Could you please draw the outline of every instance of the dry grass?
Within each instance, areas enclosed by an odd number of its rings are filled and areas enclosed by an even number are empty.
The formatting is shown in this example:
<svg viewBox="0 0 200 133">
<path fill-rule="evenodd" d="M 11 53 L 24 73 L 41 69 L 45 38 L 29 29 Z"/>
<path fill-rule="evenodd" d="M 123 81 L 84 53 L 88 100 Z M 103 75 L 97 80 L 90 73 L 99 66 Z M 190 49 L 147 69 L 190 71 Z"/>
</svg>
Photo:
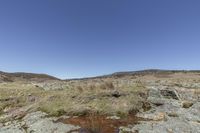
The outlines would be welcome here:
<svg viewBox="0 0 200 133">
<path fill-rule="evenodd" d="M 74 115 L 84 115 L 89 113 L 104 114 L 123 116 L 136 113 L 139 110 L 143 109 L 147 92 L 146 86 L 150 83 L 155 83 L 169 86 L 182 88 L 183 87 L 187 87 L 191 88 L 192 85 L 194 90 L 195 88 L 194 94 L 198 97 L 200 93 L 199 88 L 200 75 L 192 74 L 175 73 L 170 75 L 170 78 L 167 77 L 163 78 L 159 78 L 154 75 L 136 76 L 129 76 L 105 78 L 99 78 L 81 80 L 61 81 L 49 82 L 44 82 L 49 89 L 45 90 L 43 88 L 39 83 L 36 85 L 24 82 L 16 82 L 0 83 L 0 115 L 6 112 L 4 110 L 21 107 L 31 106 L 30 111 L 35 110 L 41 110 L 48 113 L 50 115 L 58 116 L 63 114 Z M 112 93 L 116 93 L 114 96 Z M 120 96 L 115 96 L 116 94 Z M 147 105 L 147 109 L 149 108 Z"/>
<path fill-rule="evenodd" d="M 0 112 L 3 112 L 5 108 L 13 108 L 33 105 L 31 110 L 41 110 L 48 113 L 50 115 L 58 116 L 63 114 L 74 115 L 84 115 L 91 112 L 95 112 L 101 114 L 127 114 L 134 110 L 139 110 L 142 106 L 141 102 L 143 99 L 137 93 L 144 91 L 145 87 L 141 83 L 137 83 L 132 86 L 127 86 L 125 85 L 121 88 L 115 88 L 114 84 L 110 81 L 104 81 L 102 82 L 95 82 L 83 83 L 83 84 L 79 82 L 74 85 L 67 85 L 71 87 L 61 90 L 50 90 L 46 91 L 39 87 L 34 85 L 20 82 L 16 82 L 3 84 L 0 84 Z M 112 96 L 112 93 L 115 91 L 120 92 L 121 96 L 117 98 Z M 29 99 L 32 98 L 32 100 Z"/>
</svg>

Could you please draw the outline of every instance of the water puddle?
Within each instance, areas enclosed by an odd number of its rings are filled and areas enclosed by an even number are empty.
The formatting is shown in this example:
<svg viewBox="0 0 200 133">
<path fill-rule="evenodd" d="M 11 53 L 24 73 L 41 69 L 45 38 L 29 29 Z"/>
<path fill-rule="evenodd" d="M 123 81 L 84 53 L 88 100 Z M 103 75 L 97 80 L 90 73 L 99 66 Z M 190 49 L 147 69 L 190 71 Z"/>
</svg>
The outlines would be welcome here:
<svg viewBox="0 0 200 133">
<path fill-rule="evenodd" d="M 65 119 L 60 119 L 56 122 L 61 122 L 66 124 L 70 124 L 78 126 L 82 127 L 78 130 L 75 131 L 78 131 L 80 133 L 119 133 L 119 127 L 121 126 L 125 126 L 137 124 L 140 122 L 138 121 L 144 121 L 145 119 L 130 115 L 122 119 L 107 119 L 107 117 L 105 116 L 87 116 L 73 117 Z"/>
</svg>

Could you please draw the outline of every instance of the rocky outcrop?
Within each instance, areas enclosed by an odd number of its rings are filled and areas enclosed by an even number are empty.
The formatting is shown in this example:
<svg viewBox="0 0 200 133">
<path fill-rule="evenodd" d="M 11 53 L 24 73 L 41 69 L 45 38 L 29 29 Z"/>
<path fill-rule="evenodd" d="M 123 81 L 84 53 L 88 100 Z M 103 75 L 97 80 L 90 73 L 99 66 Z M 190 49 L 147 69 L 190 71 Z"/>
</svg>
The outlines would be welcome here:
<svg viewBox="0 0 200 133">
<path fill-rule="evenodd" d="M 142 121 L 138 124 L 134 126 L 130 127 L 121 127 L 120 130 L 121 133 L 127 132 L 132 133 L 161 133 L 159 132 L 166 133 L 200 133 L 200 101 L 197 100 L 199 99 L 193 98 L 192 100 L 193 102 L 189 101 L 193 95 L 191 93 L 191 97 L 186 97 L 181 95 L 184 93 L 180 93 L 181 98 L 187 99 L 187 101 L 182 101 L 178 96 L 176 90 L 170 89 L 171 90 L 165 89 L 162 88 L 164 87 L 159 87 L 163 89 L 161 89 L 153 87 L 154 88 L 150 88 L 149 93 L 148 101 L 152 104 L 152 108 L 149 111 L 145 112 L 138 113 L 137 116 L 144 118 L 149 119 L 149 121 Z"/>
<path fill-rule="evenodd" d="M 46 113 L 41 112 L 37 111 L 39 112 L 34 112 L 26 115 L 24 118 L 20 120 L 16 120 L 2 124 L 1 123 L 0 133 L 33 133 L 31 132 L 40 133 L 65 133 L 74 130 L 79 129 L 79 127 L 67 124 L 64 124 L 59 122 L 55 122 L 58 118 L 49 117 L 48 118 Z"/>
</svg>

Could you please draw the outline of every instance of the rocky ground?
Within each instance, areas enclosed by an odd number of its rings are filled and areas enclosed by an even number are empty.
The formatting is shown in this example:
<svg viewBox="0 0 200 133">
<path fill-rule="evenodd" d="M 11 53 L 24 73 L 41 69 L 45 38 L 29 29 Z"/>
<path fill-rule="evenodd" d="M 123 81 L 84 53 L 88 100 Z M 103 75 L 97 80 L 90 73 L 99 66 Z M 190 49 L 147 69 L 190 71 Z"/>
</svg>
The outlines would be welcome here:
<svg viewBox="0 0 200 133">
<path fill-rule="evenodd" d="M 0 133 L 80 133 L 107 133 L 102 128 L 107 128 L 113 124 L 115 131 L 113 132 L 126 133 L 200 133 L 200 75 L 196 72 L 185 73 L 180 72 L 178 73 L 160 73 L 152 74 L 132 75 L 109 77 L 81 80 L 60 81 L 56 80 L 45 82 L 36 82 L 15 84 L 11 83 L 2 82 L 0 86 L 1 91 L 0 98 Z M 85 123 L 83 119 L 78 119 L 80 114 L 83 115 L 87 115 L 92 112 L 96 112 L 89 122 Z M 107 117 L 107 118 L 97 122 L 95 115 L 103 115 Z M 139 119 L 127 119 L 128 123 L 123 121 L 134 114 Z M 82 130 L 84 125 L 86 125 L 88 130 Z M 68 101 L 70 104 L 64 104 Z M 111 123 L 108 119 L 112 119 Z M 118 123 L 112 121 L 120 121 Z M 70 121 L 66 122 L 65 121 L 70 119 Z"/>
<path fill-rule="evenodd" d="M 41 133 L 64 133 L 77 129 L 81 128 L 80 127 L 72 125 L 70 125 L 59 123 L 53 122 L 55 121 L 59 118 L 51 117 L 47 117 L 47 114 L 39 111 L 38 112 L 34 112 L 26 115 L 26 116 L 21 119 L 16 120 L 7 122 L 3 124 L 0 125 L 0 132 L 5 133 L 34 133 L 32 132 Z"/>
<path fill-rule="evenodd" d="M 159 132 L 166 133 L 199 133 L 200 131 L 200 99 L 199 95 L 194 95 L 195 90 L 191 89 L 191 90 L 186 89 L 172 88 L 164 88 L 162 86 L 158 87 L 154 87 L 150 88 L 148 100 L 152 105 L 152 107 L 149 111 L 145 112 L 139 113 L 136 115 L 145 118 L 151 119 L 150 121 L 140 122 L 140 124 L 135 125 L 131 127 L 122 127 L 121 129 L 124 131 L 134 132 L 145 133 L 161 133 Z"/>
</svg>

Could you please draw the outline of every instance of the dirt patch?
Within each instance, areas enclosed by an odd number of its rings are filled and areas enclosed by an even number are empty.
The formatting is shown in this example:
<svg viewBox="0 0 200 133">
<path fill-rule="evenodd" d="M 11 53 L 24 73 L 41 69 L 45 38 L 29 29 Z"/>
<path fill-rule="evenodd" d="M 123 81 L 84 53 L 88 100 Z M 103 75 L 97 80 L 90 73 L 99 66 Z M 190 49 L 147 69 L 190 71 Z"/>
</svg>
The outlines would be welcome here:
<svg viewBox="0 0 200 133">
<path fill-rule="evenodd" d="M 56 121 L 57 122 L 61 122 L 65 124 L 70 124 L 82 127 L 78 130 L 75 131 L 78 131 L 80 133 L 118 133 L 119 131 L 119 127 L 124 126 L 132 125 L 140 123 L 138 122 L 141 121 L 146 121 L 147 119 L 142 118 L 134 116 L 135 115 L 130 115 L 124 118 L 120 119 L 107 119 L 107 117 L 105 116 L 99 116 L 89 115 L 89 116 L 71 117 L 72 118 L 62 119 L 62 118 Z"/>
</svg>

